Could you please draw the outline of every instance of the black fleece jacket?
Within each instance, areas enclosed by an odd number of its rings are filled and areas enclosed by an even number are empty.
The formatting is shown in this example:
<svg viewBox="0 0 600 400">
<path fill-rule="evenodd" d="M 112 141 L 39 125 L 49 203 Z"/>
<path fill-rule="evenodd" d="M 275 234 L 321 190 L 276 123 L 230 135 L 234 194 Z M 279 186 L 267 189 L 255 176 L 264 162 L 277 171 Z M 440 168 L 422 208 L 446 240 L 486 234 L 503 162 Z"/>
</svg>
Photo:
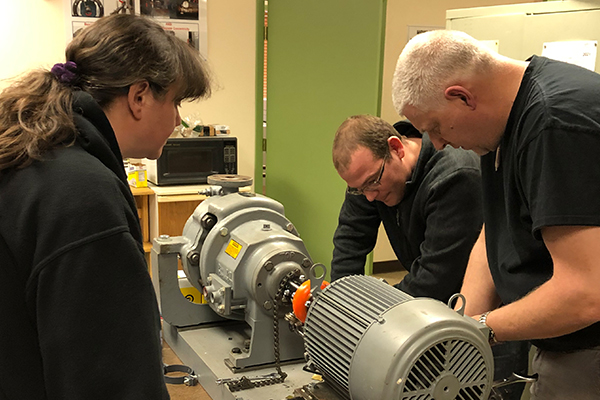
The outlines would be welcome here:
<svg viewBox="0 0 600 400">
<path fill-rule="evenodd" d="M 92 97 L 79 91 L 74 100 L 75 121 L 79 134 L 74 145 L 57 148 L 26 168 L 11 171 L 0 178 L 0 399 L 22 400 L 55 399 L 169 399 L 162 370 L 159 311 L 145 261 L 135 202 L 127 183 L 120 152 L 109 121 Z"/>
<path fill-rule="evenodd" d="M 339 223 L 334 235 L 334 247 L 331 273 L 332 281 L 351 274 L 363 274 L 366 257 L 376 244 L 378 229 L 382 221 L 394 252 L 408 273 L 396 287 L 415 297 L 430 297 L 446 302 L 452 295 L 460 290 L 470 252 L 480 232 L 482 225 L 482 195 L 479 159 L 473 152 L 448 148 L 437 152 L 426 134 L 422 138 L 422 148 L 410 181 L 406 182 L 406 191 L 403 199 L 397 206 L 389 207 L 378 201 L 369 202 L 366 197 L 346 194 L 339 216 Z"/>
</svg>

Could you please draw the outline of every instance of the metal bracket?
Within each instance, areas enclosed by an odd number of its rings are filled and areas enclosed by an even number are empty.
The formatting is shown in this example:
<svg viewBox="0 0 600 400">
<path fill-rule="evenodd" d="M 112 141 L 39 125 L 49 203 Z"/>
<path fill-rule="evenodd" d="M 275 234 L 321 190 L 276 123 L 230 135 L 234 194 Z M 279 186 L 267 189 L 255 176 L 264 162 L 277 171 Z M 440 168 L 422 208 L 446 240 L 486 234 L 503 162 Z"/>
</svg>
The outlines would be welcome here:
<svg viewBox="0 0 600 400">
<path fill-rule="evenodd" d="M 198 382 L 198 377 L 195 373 L 193 369 L 185 365 L 179 365 L 176 364 L 172 365 L 163 365 L 164 376 L 165 382 L 169 384 L 184 384 L 187 386 L 195 386 Z M 166 375 L 173 372 L 182 372 L 188 375 L 174 377 Z"/>
</svg>

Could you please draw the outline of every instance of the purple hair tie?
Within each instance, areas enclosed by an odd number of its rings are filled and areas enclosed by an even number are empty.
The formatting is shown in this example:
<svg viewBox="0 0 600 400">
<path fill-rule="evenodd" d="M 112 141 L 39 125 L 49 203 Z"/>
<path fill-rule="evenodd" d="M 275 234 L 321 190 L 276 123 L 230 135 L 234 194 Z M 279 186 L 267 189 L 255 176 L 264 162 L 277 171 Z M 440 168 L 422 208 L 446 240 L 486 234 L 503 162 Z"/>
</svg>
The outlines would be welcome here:
<svg viewBox="0 0 600 400">
<path fill-rule="evenodd" d="M 57 63 L 52 67 L 51 72 L 60 82 L 64 84 L 71 85 L 75 83 L 77 79 L 77 66 L 75 62 L 71 61 L 67 61 L 66 63 Z"/>
</svg>

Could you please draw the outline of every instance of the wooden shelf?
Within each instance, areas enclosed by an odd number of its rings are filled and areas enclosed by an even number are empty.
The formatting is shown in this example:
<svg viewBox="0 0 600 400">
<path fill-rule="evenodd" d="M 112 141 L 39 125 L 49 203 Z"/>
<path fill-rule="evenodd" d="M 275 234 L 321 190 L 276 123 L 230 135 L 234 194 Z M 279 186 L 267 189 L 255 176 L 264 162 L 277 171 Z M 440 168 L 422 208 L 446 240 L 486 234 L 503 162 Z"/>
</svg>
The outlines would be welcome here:
<svg viewBox="0 0 600 400">
<path fill-rule="evenodd" d="M 148 187 L 142 188 L 130 187 L 132 193 L 135 199 L 139 217 L 143 239 L 143 245 L 145 253 L 148 255 L 152 248 L 152 244 L 150 236 L 150 212 L 149 207 L 150 201 L 150 197 L 155 195 L 154 191 Z"/>
<path fill-rule="evenodd" d="M 151 188 L 147 187 L 139 188 L 130 186 L 131 191 L 134 196 L 154 195 L 155 193 Z"/>
</svg>

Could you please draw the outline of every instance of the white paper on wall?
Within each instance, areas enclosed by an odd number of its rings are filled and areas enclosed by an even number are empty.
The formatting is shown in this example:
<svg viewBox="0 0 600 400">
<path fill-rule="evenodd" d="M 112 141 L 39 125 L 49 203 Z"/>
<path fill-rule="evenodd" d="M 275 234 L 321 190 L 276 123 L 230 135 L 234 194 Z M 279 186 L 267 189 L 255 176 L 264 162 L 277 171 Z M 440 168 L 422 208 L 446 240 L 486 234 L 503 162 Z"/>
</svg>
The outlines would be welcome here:
<svg viewBox="0 0 600 400">
<path fill-rule="evenodd" d="M 543 44 L 542 56 L 561 61 L 577 65 L 590 70 L 594 72 L 596 63 L 597 49 L 598 41 L 561 41 L 559 42 L 548 42 Z"/>
</svg>

